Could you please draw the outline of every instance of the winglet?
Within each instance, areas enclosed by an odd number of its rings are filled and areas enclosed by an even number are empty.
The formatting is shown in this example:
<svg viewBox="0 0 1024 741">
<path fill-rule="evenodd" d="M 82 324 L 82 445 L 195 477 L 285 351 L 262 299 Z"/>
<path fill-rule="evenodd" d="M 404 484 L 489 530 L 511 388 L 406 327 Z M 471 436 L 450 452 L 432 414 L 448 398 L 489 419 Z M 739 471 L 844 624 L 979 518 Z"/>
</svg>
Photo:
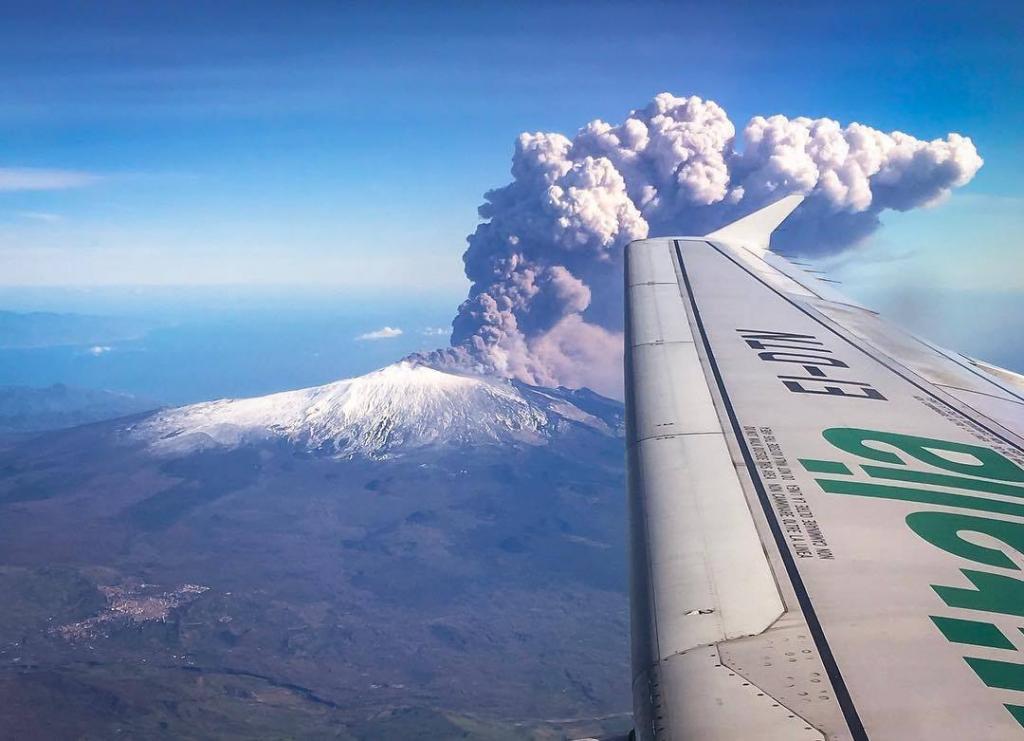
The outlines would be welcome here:
<svg viewBox="0 0 1024 741">
<path fill-rule="evenodd" d="M 804 199 L 803 195 L 794 194 L 782 198 L 769 205 L 762 208 L 707 235 L 708 239 L 718 240 L 742 246 L 761 256 L 768 251 L 772 232 L 797 208 Z"/>
</svg>

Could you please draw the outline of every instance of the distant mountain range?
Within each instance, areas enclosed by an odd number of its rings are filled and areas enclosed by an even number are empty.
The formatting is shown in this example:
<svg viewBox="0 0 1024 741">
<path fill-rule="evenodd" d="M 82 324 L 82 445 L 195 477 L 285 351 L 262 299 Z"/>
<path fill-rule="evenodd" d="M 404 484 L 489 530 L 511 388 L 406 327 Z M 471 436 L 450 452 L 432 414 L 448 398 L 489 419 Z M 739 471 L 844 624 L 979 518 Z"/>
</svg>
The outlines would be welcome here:
<svg viewBox="0 0 1024 741">
<path fill-rule="evenodd" d="M 361 739 L 512 739 L 580 737 L 627 729 L 630 691 L 622 405 L 585 390 L 550 389 L 401 363 L 356 379 L 253 399 L 210 402 L 48 433 L 0 447 L 0 713 L 0 727 L 20 738 L 279 737 Z"/>
<path fill-rule="evenodd" d="M 94 422 L 122 417 L 155 409 L 162 405 L 157 402 L 131 395 L 102 390 L 72 387 L 61 384 L 55 384 L 48 387 L 40 388 L 17 386 L 0 386 L 0 433 L 17 433 L 61 429 Z"/>
</svg>

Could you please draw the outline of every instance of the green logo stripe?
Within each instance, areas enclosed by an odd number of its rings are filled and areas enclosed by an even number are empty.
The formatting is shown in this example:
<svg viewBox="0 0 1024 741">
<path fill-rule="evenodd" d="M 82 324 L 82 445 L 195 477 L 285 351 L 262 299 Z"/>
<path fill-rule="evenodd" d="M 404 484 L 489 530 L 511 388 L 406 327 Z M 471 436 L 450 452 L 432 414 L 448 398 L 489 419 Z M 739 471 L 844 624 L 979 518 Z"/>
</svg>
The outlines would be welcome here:
<svg viewBox="0 0 1024 741">
<path fill-rule="evenodd" d="M 798 459 L 802 466 L 810 473 L 852 475 L 852 473 L 847 466 L 839 462 L 811 459 Z"/>
<path fill-rule="evenodd" d="M 823 490 L 829 493 L 885 498 L 944 506 L 979 510 L 1024 517 L 1024 505 L 1012 502 L 999 501 L 980 497 L 904 487 L 883 485 L 844 480 L 815 479 Z"/>
<path fill-rule="evenodd" d="M 951 642 L 1011 650 L 1017 649 L 1002 632 L 994 625 L 990 623 L 939 616 L 930 616 L 932 620 L 946 638 Z"/>
<path fill-rule="evenodd" d="M 1024 486 L 1013 485 L 1000 482 L 966 477 L 917 471 L 906 468 L 892 468 L 880 466 L 865 465 L 861 466 L 867 474 L 873 478 L 878 478 L 919 483 L 928 485 L 941 486 L 957 489 L 964 489 L 1018 497 L 1024 497 Z"/>
<path fill-rule="evenodd" d="M 1008 662 L 972 657 L 964 657 L 966 661 L 987 686 L 1009 690 L 1024 691 L 1024 665 Z"/>
</svg>

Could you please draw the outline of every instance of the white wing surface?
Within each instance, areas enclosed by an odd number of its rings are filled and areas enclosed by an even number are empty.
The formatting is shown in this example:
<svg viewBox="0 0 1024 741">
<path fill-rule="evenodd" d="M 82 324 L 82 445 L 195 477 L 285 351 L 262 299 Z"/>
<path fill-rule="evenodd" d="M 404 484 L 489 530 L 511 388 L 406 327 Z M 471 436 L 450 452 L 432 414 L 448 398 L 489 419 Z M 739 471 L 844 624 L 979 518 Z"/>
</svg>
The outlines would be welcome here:
<svg viewBox="0 0 1024 741">
<path fill-rule="evenodd" d="M 829 282 L 767 250 L 770 232 L 800 203 L 791 196 L 706 237 L 657 238 L 632 243 L 626 253 L 627 399 L 629 430 L 634 706 L 638 739 L 996 739 L 1024 737 L 1024 386 L 1020 376 L 947 351 L 885 323 L 877 314 L 840 295 Z"/>
</svg>

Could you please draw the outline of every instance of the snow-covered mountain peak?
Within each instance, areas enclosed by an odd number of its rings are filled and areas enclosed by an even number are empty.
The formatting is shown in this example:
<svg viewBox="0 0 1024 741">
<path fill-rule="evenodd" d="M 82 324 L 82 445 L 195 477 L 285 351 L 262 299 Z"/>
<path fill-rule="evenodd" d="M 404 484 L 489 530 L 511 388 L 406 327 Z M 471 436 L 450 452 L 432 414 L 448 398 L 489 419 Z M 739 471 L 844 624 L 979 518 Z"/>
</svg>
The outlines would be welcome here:
<svg viewBox="0 0 1024 741">
<path fill-rule="evenodd" d="M 581 392 L 538 388 L 499 379 L 442 371 L 407 359 L 366 375 L 321 386 L 252 398 L 219 400 L 161 411 L 130 428 L 131 437 L 145 439 L 157 451 L 176 453 L 212 446 L 234 446 L 263 440 L 284 439 L 309 449 L 343 457 L 386 457 L 430 446 L 450 446 L 511 442 L 543 445 L 552 435 L 577 425 L 605 434 L 615 434 L 617 413 L 595 401 L 596 395 L 576 398 Z"/>
</svg>

